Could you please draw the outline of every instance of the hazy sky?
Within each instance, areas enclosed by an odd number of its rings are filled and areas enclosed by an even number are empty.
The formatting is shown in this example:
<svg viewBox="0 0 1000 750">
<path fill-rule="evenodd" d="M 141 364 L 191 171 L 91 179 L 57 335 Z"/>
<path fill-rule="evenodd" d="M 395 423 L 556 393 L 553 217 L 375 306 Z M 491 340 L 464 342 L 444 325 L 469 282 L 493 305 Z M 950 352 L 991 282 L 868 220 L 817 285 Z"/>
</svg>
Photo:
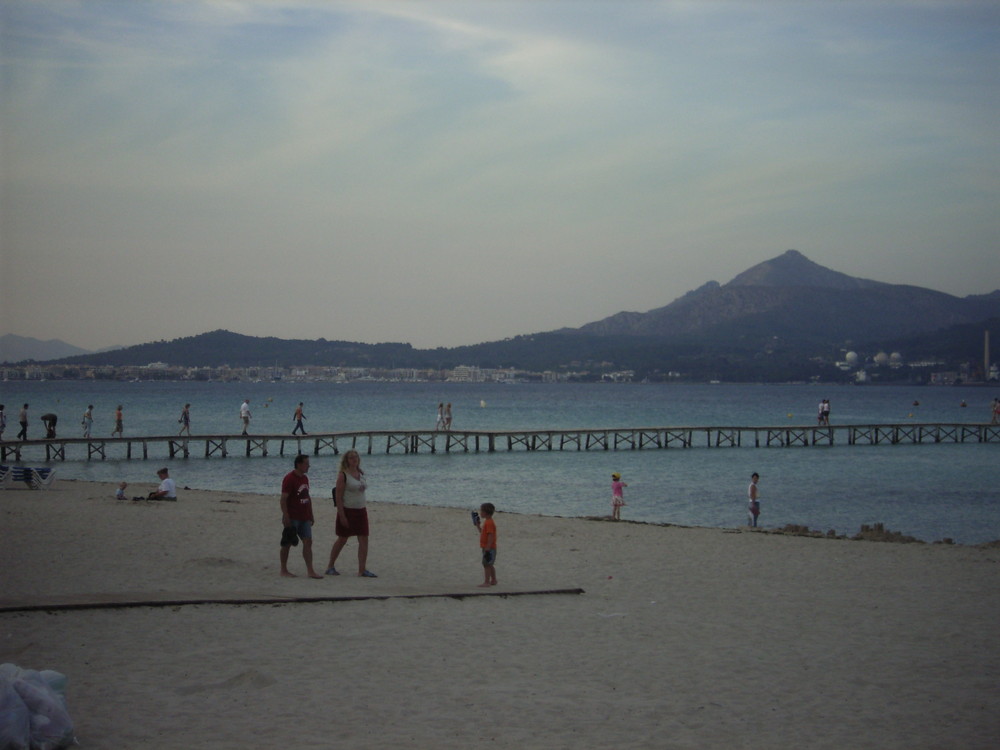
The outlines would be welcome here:
<svg viewBox="0 0 1000 750">
<path fill-rule="evenodd" d="M 87 349 L 187 336 L 221 328 L 252 335 L 456 346 L 591 322 L 622 310 L 647 311 L 713 279 L 724 283 L 750 266 L 794 248 L 820 264 L 848 274 L 967 295 L 1000 288 L 1000 4 L 993 2 L 791 2 L 515 1 L 409 2 L 0 0 L 0 333 L 64 340 Z"/>
</svg>

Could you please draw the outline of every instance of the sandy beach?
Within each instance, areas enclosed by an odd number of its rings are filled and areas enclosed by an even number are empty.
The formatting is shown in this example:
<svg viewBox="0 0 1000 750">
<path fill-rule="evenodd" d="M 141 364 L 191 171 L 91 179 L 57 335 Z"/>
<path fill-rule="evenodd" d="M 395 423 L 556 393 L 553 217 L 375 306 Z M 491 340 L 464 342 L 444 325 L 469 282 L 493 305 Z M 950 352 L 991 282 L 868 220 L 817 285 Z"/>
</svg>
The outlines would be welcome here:
<svg viewBox="0 0 1000 750">
<path fill-rule="evenodd" d="M 69 708 L 82 748 L 472 748 L 993 748 L 1000 733 L 1000 549 L 819 539 L 749 531 L 688 528 L 497 513 L 499 586 L 484 591 L 476 536 L 467 511 L 372 503 L 371 580 L 355 577 L 353 542 L 338 563 L 342 576 L 308 580 L 298 547 L 291 551 L 292 580 L 278 577 L 280 519 L 277 496 L 182 490 L 178 502 L 115 502 L 113 485 L 58 480 L 51 491 L 6 490 L 0 493 L 0 661 L 67 674 Z M 323 571 L 334 538 L 331 502 L 316 499 L 316 568 Z M 144 494 L 150 487 L 129 487 L 128 495 Z"/>
</svg>

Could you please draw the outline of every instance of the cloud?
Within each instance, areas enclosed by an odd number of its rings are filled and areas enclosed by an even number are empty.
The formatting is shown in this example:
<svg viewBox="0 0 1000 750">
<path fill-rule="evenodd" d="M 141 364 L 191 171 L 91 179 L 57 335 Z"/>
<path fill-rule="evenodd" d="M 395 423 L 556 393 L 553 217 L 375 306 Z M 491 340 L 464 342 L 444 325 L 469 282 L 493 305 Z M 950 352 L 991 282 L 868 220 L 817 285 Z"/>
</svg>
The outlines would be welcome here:
<svg viewBox="0 0 1000 750">
<path fill-rule="evenodd" d="M 353 338 L 450 345 L 588 322 L 618 310 L 655 308 L 711 278 L 723 280 L 792 246 L 836 270 L 894 281 L 904 258 L 910 283 L 918 267 L 936 268 L 922 283 L 956 293 L 983 292 L 982 280 L 1000 271 L 980 249 L 996 232 L 998 11 L 988 4 L 731 2 L 565 3 L 549 2 L 40 2 L 5 3 L 0 26 L 0 93 L 5 311 L 13 332 L 93 346 L 199 333 L 208 320 L 244 332 L 333 338 L 327 299 L 343 310 L 372 310 L 352 323 Z M 108 321 L 100 304 L 112 296 L 169 305 L 178 288 L 193 301 L 175 317 L 138 314 Z M 271 286 L 294 277 L 299 309 L 288 312 Z M 37 306 L 39 268 L 59 302 Z M 263 312 L 249 320 L 243 307 L 250 289 Z M 81 281 L 91 314 L 77 314 Z"/>
</svg>

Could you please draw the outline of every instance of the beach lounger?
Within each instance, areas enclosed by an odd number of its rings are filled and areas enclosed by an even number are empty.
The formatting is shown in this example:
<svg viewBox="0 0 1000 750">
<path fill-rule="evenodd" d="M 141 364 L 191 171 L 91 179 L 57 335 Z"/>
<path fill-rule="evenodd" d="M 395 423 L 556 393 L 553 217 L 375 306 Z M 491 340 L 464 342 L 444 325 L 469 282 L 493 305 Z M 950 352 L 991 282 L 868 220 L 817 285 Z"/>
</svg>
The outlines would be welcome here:
<svg viewBox="0 0 1000 750">
<path fill-rule="evenodd" d="M 10 468 L 10 488 L 20 488 L 20 484 L 24 483 L 31 489 L 31 482 L 30 468 L 18 466 L 14 466 Z"/>
<path fill-rule="evenodd" d="M 5 489 L 19 488 L 20 483 L 24 483 L 29 489 L 48 489 L 52 484 L 55 478 L 55 470 L 47 467 L 38 468 L 13 466 L 14 467 L 0 467 L 0 485 Z"/>
<path fill-rule="evenodd" d="M 51 468 L 46 467 L 44 468 L 33 468 L 29 469 L 30 473 L 30 478 L 29 482 L 33 489 L 41 490 L 50 488 L 54 481 L 55 477 L 55 470 Z"/>
</svg>

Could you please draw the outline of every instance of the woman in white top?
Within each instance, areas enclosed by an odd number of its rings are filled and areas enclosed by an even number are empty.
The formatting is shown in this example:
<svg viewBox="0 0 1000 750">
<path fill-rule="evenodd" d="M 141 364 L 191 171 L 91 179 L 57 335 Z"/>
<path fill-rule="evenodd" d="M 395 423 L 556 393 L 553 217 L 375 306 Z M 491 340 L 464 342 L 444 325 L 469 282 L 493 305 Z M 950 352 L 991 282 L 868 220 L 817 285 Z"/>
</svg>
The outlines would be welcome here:
<svg viewBox="0 0 1000 750">
<path fill-rule="evenodd" d="M 327 575 L 340 575 L 334 566 L 337 558 L 351 536 L 356 536 L 358 540 L 358 577 L 374 578 L 378 576 L 366 568 L 369 530 L 365 491 L 367 487 L 363 472 L 360 467 L 360 455 L 353 449 L 346 452 L 342 459 L 333 495 L 337 513 L 335 527 L 336 538 L 331 551 Z"/>
</svg>

